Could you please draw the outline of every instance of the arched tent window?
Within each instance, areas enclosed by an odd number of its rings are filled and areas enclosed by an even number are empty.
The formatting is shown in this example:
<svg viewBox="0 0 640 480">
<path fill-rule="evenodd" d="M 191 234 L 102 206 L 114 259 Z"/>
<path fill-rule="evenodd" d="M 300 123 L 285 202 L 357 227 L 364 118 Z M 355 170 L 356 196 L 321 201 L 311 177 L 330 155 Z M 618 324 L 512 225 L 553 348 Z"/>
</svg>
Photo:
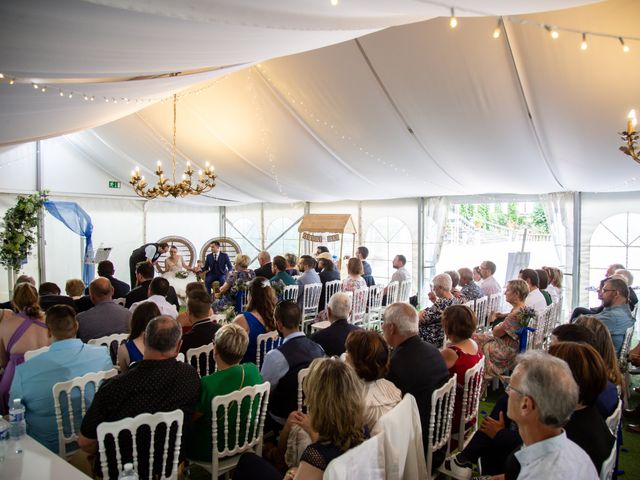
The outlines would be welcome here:
<svg viewBox="0 0 640 480">
<path fill-rule="evenodd" d="M 271 245 L 268 249 L 272 256 L 278 255 L 282 255 L 286 253 L 291 253 L 298 254 L 298 232 L 296 227 L 290 228 L 294 221 L 292 219 L 285 217 L 280 217 L 271 222 L 267 229 L 267 235 L 266 245 Z M 272 245 L 272 242 L 283 233 L 286 229 L 290 229 L 285 234 Z"/>
<path fill-rule="evenodd" d="M 258 255 L 260 244 L 260 236 L 258 228 L 252 221 L 246 218 L 239 218 L 232 221 L 233 227 L 227 225 L 227 236 L 235 240 L 242 250 L 242 253 L 247 255 L 252 259 Z M 257 268 L 257 259 L 251 266 Z M 238 233 L 240 232 L 246 237 L 246 239 Z"/>
<path fill-rule="evenodd" d="M 394 271 L 392 264 L 392 260 L 396 255 L 401 254 L 407 258 L 407 263 L 405 266 L 409 272 L 412 272 L 412 251 L 413 247 L 411 233 L 408 227 L 401 221 L 392 217 L 383 217 L 374 221 L 369 227 L 366 232 L 365 239 L 365 245 L 368 247 L 370 252 L 368 260 L 372 267 L 372 271 L 377 283 L 384 284 L 388 283 Z"/>
<path fill-rule="evenodd" d="M 608 266 L 614 263 L 623 264 L 634 276 L 634 284 L 637 284 L 640 274 L 640 214 L 628 212 L 624 212 L 607 218 L 598 225 L 592 235 L 590 243 L 590 253 L 589 284 L 596 287 L 604 276 Z"/>
</svg>

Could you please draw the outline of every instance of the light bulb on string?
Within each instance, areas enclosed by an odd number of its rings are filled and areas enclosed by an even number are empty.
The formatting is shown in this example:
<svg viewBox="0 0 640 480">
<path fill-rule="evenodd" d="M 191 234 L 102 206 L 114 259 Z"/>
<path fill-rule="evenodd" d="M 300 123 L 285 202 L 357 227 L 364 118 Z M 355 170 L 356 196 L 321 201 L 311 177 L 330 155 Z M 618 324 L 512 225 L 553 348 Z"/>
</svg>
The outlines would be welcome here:
<svg viewBox="0 0 640 480">
<path fill-rule="evenodd" d="M 3 79 L 4 78 L 4 74 L 0 73 L 0 79 Z"/>
<path fill-rule="evenodd" d="M 59 95 L 60 97 L 64 97 L 64 93 L 61 89 L 59 92 Z"/>
<path fill-rule="evenodd" d="M 47 89 L 46 90 L 46 86 L 44 86 L 41 88 L 41 92 L 44 93 L 45 93 Z"/>
<path fill-rule="evenodd" d="M 73 92 L 71 92 L 68 94 L 68 98 L 71 99 L 73 98 Z"/>
<path fill-rule="evenodd" d="M 33 86 L 33 88 L 37 90 L 39 87 L 38 85 L 34 83 Z"/>
<path fill-rule="evenodd" d="M 456 28 L 458 24 L 458 21 L 455 15 L 455 11 L 453 7 L 451 9 L 451 15 L 449 24 L 452 29 Z"/>
<path fill-rule="evenodd" d="M 10 79 L 9 81 L 9 85 L 14 85 L 15 83 L 15 79 Z"/>
<path fill-rule="evenodd" d="M 331 0 L 330 2 L 332 6 L 337 6 L 338 4 L 338 0 Z"/>
<path fill-rule="evenodd" d="M 622 49 L 624 53 L 628 53 L 630 51 L 630 47 L 629 46 L 625 44 L 624 39 L 621 37 L 619 37 L 619 41 L 622 47 Z"/>
<path fill-rule="evenodd" d="M 559 35 L 558 31 L 554 28 L 548 25 L 545 25 L 544 27 L 549 33 L 552 39 L 556 40 L 559 36 Z"/>
<path fill-rule="evenodd" d="M 584 51 L 587 50 L 588 46 L 588 44 L 586 40 L 586 33 L 583 33 L 582 36 L 582 41 L 580 47 L 580 49 Z"/>
<path fill-rule="evenodd" d="M 498 21 L 497 25 L 493 32 L 492 36 L 494 39 L 498 39 L 501 35 L 502 19 L 503 18 L 499 18 Z"/>
</svg>

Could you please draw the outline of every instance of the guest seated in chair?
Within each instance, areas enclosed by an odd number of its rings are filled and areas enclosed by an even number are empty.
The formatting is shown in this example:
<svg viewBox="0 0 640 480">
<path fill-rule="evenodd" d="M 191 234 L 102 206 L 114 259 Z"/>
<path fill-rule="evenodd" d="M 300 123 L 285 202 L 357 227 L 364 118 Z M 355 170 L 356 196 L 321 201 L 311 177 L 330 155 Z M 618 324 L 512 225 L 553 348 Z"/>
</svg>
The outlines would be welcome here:
<svg viewBox="0 0 640 480">
<path fill-rule="evenodd" d="M 465 386 L 464 382 L 466 371 L 473 367 L 484 358 L 482 351 L 472 338 L 477 326 L 476 315 L 469 307 L 462 305 L 453 305 L 444 310 L 442 317 L 442 325 L 448 342 L 441 352 L 451 377 L 457 373 L 457 388 L 455 400 L 453 423 L 452 424 L 454 429 L 459 426 L 462 406 L 462 398 Z"/>
<path fill-rule="evenodd" d="M 76 338 L 78 327 L 74 310 L 66 305 L 54 305 L 46 312 L 46 323 L 53 342 L 49 350 L 18 366 L 12 383 L 10 405 L 14 399 L 20 399 L 25 408 L 25 417 L 27 424 L 27 433 L 54 453 L 59 454 L 58 431 L 56 421 L 52 388 L 56 383 L 68 381 L 88 373 L 113 369 L 113 364 L 105 347 L 88 345 Z M 78 404 L 80 397 L 77 391 Z"/>
<path fill-rule="evenodd" d="M 298 412 L 292 413 L 290 422 L 303 428 L 311 436 L 312 443 L 303 452 L 299 466 L 290 470 L 287 478 L 298 478 L 308 480 L 321 480 L 325 469 L 331 461 L 362 442 L 365 438 L 365 426 L 363 413 L 365 409 L 362 384 L 352 367 L 336 358 L 322 358 L 313 361 L 303 387 L 309 414 Z M 233 480 L 255 479 L 260 478 L 266 480 L 283 478 L 281 473 L 261 458 L 252 453 L 244 453 L 240 459 Z"/>
<path fill-rule="evenodd" d="M 434 304 L 421 311 L 419 315 L 420 323 L 420 337 L 425 341 L 430 343 L 439 349 L 443 346 L 444 334 L 441 318 L 443 312 L 447 307 L 460 303 L 451 293 L 452 287 L 452 282 L 451 278 L 448 274 L 444 273 L 435 276 L 432 281 L 432 290 L 429 294 L 429 298 Z"/>
<path fill-rule="evenodd" d="M 214 352 L 214 357 L 217 367 L 216 372 L 201 379 L 201 392 L 194 416 L 193 434 L 187 437 L 187 454 L 188 458 L 200 461 L 210 462 L 212 458 L 212 401 L 215 397 L 228 394 L 246 387 L 261 384 L 263 380 L 258 369 L 254 363 L 239 364 L 245 354 L 249 341 L 247 332 L 237 324 L 226 324 L 215 333 Z M 220 410 L 216 414 L 216 420 L 218 424 L 218 437 L 214 443 L 220 452 L 226 448 L 232 449 L 236 445 L 225 445 L 224 439 L 225 427 L 224 411 Z M 245 401 L 241 408 L 239 420 L 240 430 L 236 434 L 243 438 L 247 435 L 245 431 L 249 410 L 249 404 Z M 232 406 L 229 411 L 227 422 L 229 432 L 236 432 L 237 407 Z M 254 413 L 258 406 L 257 402 L 253 407 Z"/>
<path fill-rule="evenodd" d="M 272 268 L 273 274 L 270 280 L 272 284 L 280 283 L 284 286 L 294 285 L 296 282 L 291 275 L 287 274 L 287 266 L 285 258 L 281 256 L 277 256 L 273 258 Z"/>
<path fill-rule="evenodd" d="M 326 283 L 330 281 L 340 280 L 340 273 L 337 269 L 330 256 L 327 252 L 326 254 L 321 254 L 318 259 L 318 265 L 320 268 L 319 277 L 322 284 L 322 290 L 319 303 L 318 312 L 324 311 L 326 304 L 325 294 L 326 290 Z"/>
<path fill-rule="evenodd" d="M 529 320 L 535 316 L 534 310 L 524 304 L 529 291 L 527 284 L 523 279 L 507 281 L 505 296 L 506 301 L 514 308 L 507 314 L 493 314 L 491 320 L 501 319 L 501 323 L 495 326 L 490 334 L 476 334 L 474 339 L 482 349 L 485 357 L 485 378 L 491 378 L 496 376 L 513 367 L 520 344 L 520 330 L 528 325 Z"/>
<path fill-rule="evenodd" d="M 156 304 L 152 302 L 142 302 L 136 309 L 131 318 L 131 327 L 129 336 L 127 340 L 119 346 L 117 354 L 117 362 L 120 372 L 128 370 L 131 364 L 141 361 L 144 355 L 144 339 L 143 335 L 149 322 L 154 318 L 160 316 L 160 311 Z"/>
<path fill-rule="evenodd" d="M 311 336 L 312 340 L 321 345 L 328 356 L 341 356 L 345 351 L 345 344 L 347 337 L 352 331 L 361 329 L 360 327 L 353 325 L 348 322 L 348 318 L 352 307 L 352 300 L 351 296 L 344 292 L 337 292 L 330 298 L 327 310 L 327 315 L 330 325 L 326 328 L 318 331 Z"/>
<path fill-rule="evenodd" d="M 234 264 L 234 270 L 228 273 L 225 283 L 220 287 L 221 299 L 215 301 L 213 309 L 217 311 L 228 305 L 234 305 L 236 312 L 242 312 L 243 302 L 246 298 L 249 284 L 256 276 L 253 270 L 249 270 L 250 259 L 247 255 L 241 254 L 236 256 Z"/>
<path fill-rule="evenodd" d="M 273 331 L 277 328 L 274 318 L 274 311 L 276 307 L 276 299 L 274 291 L 269 281 L 263 277 L 255 277 L 249 285 L 247 310 L 243 312 L 234 319 L 234 322 L 247 331 L 249 340 L 247 349 L 241 363 L 256 362 L 257 339 L 258 335 Z"/>
</svg>

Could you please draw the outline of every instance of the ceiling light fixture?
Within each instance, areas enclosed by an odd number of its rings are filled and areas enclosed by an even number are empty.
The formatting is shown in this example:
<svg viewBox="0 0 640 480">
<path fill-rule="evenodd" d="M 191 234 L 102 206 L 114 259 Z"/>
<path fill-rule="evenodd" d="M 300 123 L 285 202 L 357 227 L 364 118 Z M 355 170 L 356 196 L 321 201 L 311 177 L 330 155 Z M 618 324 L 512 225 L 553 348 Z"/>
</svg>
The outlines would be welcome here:
<svg viewBox="0 0 640 480">
<path fill-rule="evenodd" d="M 157 183 L 154 187 L 150 188 L 141 174 L 139 166 L 131 172 L 131 178 L 129 183 L 132 185 L 137 195 L 149 199 L 172 196 L 175 198 L 180 197 L 185 197 L 189 195 L 197 195 L 212 190 L 215 186 L 216 175 L 212 166 L 206 161 L 204 173 L 201 169 L 198 173 L 198 182 L 192 185 L 192 177 L 194 173 L 190 162 L 188 161 L 180 182 L 176 182 L 176 154 L 177 150 L 176 143 L 177 119 L 177 95 L 173 94 L 173 131 L 172 154 L 172 183 L 165 178 L 161 161 L 157 162 L 155 173 L 159 178 Z"/>
</svg>

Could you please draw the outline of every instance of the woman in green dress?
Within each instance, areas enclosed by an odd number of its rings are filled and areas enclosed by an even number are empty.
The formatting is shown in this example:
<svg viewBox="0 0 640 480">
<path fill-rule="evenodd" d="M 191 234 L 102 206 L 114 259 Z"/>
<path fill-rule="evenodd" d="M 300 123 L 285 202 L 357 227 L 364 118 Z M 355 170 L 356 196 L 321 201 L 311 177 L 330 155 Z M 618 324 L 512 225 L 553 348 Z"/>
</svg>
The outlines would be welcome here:
<svg viewBox="0 0 640 480">
<path fill-rule="evenodd" d="M 211 405 L 214 397 L 228 394 L 246 387 L 263 383 L 259 370 L 254 363 L 239 364 L 247 349 L 249 341 L 247 331 L 240 326 L 232 323 L 223 326 L 216 332 L 214 346 L 214 356 L 218 371 L 201 379 L 201 393 L 194 417 L 193 430 L 187 441 L 187 455 L 190 459 L 210 462 L 212 458 L 213 447 L 212 436 L 212 417 Z M 249 411 L 249 401 L 242 402 L 240 417 L 240 430 L 237 435 L 231 434 L 230 438 L 237 438 L 244 439 L 247 433 L 245 429 L 247 416 Z M 224 450 L 224 413 L 222 407 L 217 411 L 218 433 L 218 439 L 216 439 L 216 447 L 220 451 Z M 237 405 L 233 404 L 229 409 L 228 418 L 228 427 L 230 432 L 236 429 Z M 260 405 L 255 401 L 254 409 Z M 233 448 L 235 444 L 228 447 Z"/>
</svg>

